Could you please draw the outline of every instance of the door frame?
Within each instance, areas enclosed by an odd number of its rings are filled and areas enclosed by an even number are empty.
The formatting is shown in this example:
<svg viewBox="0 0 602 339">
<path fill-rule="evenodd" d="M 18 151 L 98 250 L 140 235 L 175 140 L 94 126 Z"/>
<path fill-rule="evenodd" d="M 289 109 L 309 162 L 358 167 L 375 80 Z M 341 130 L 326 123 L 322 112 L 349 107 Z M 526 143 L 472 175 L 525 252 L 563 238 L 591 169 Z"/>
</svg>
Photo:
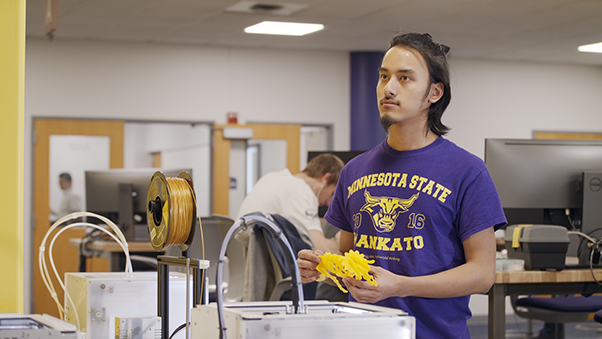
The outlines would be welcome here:
<svg viewBox="0 0 602 339">
<path fill-rule="evenodd" d="M 110 138 L 110 168 L 123 168 L 124 152 L 124 131 L 125 121 L 105 120 L 86 120 L 68 119 L 34 118 L 33 123 L 33 134 L 34 138 L 33 147 L 33 221 L 34 225 L 32 240 L 32 257 L 33 313 L 40 314 L 46 313 L 59 317 L 58 310 L 43 282 L 39 272 L 38 261 L 39 247 L 43 238 L 50 227 L 49 218 L 50 213 L 49 196 L 49 143 L 51 135 L 69 135 L 106 136 Z M 65 231 L 55 242 L 53 255 L 59 276 L 63 277 L 65 272 L 77 272 L 78 249 L 68 245 L 69 237 L 82 237 L 84 229 Z M 54 284 L 57 289 L 58 298 L 62 303 L 64 299 L 63 292 L 55 280 Z"/>
<path fill-rule="evenodd" d="M 224 138 L 223 133 L 224 128 L 244 128 L 253 130 L 253 139 L 284 140 L 287 142 L 287 167 L 292 174 L 300 173 L 300 151 L 301 125 L 297 124 L 249 124 L 245 125 L 229 124 L 214 124 L 213 137 L 214 142 L 213 149 L 213 213 L 226 216 L 229 216 L 229 191 L 230 187 L 229 160 L 231 144 L 229 139 Z"/>
</svg>

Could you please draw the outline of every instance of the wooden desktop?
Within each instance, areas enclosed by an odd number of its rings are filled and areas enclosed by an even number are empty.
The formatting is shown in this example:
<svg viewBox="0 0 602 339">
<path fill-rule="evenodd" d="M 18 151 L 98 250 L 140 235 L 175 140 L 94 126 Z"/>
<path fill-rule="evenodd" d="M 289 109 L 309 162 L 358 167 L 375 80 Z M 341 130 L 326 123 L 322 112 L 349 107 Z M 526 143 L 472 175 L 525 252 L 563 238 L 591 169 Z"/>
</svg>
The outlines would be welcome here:
<svg viewBox="0 0 602 339">
<path fill-rule="evenodd" d="M 488 338 L 502 339 L 505 338 L 506 317 L 505 306 L 505 297 L 509 295 L 556 295 L 573 294 L 577 295 L 587 293 L 591 293 L 597 289 L 598 285 L 594 279 L 602 282 L 602 269 L 594 269 L 593 272 L 589 269 L 566 269 L 561 271 L 496 271 L 495 281 L 493 286 L 488 293 L 489 304 L 488 307 Z"/>
<path fill-rule="evenodd" d="M 120 245 L 118 245 L 114 240 L 96 240 L 88 243 L 87 247 L 89 250 L 101 252 L 108 255 L 109 263 L 109 271 L 114 272 L 120 270 L 119 263 L 119 258 L 123 251 Z M 128 244 L 129 253 L 134 253 L 155 252 L 150 242 L 151 241 L 130 241 Z M 75 247 L 79 248 L 83 239 L 77 238 L 69 238 L 69 245 Z"/>
</svg>

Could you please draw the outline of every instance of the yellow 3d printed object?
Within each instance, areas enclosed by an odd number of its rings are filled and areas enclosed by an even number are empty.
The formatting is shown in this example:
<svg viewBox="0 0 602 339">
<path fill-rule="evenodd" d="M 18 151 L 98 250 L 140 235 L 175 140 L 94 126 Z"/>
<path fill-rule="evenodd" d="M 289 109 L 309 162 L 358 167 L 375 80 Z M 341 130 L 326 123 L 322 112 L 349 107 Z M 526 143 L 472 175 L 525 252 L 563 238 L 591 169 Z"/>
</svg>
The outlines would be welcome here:
<svg viewBox="0 0 602 339">
<path fill-rule="evenodd" d="M 344 278 L 345 277 L 352 277 L 358 280 L 364 279 L 373 286 L 377 286 L 377 283 L 373 275 L 369 274 L 370 270 L 369 264 L 374 263 L 374 260 L 367 261 L 364 256 L 357 251 L 352 250 L 344 254 L 344 256 L 327 252 L 320 256 L 322 261 L 317 265 L 317 270 L 322 274 L 316 281 L 324 281 L 327 277 L 332 279 L 337 285 L 339 289 L 345 293 L 349 292 L 344 288 L 343 288 L 336 277 Z"/>
</svg>

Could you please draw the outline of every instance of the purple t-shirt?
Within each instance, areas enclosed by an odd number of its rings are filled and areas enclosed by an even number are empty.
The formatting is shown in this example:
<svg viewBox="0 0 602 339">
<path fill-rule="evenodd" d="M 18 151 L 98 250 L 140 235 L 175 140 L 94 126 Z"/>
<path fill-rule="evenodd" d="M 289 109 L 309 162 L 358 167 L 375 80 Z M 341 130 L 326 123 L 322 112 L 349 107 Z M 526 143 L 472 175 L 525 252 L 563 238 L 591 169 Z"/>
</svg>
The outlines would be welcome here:
<svg viewBox="0 0 602 339">
<path fill-rule="evenodd" d="M 376 147 L 352 159 L 342 170 L 332 202 L 325 217 L 328 222 L 343 230 L 354 233 L 354 249 L 364 254 L 368 260 L 376 260 L 373 265 L 382 267 L 394 273 L 407 276 L 431 275 L 466 263 L 462 242 L 472 235 L 490 227 L 499 228 L 506 224 L 506 220 L 497 191 L 483 161 L 440 136 L 436 141 L 424 148 L 410 151 L 396 151 L 387 144 L 386 140 Z M 413 297 L 384 299 L 376 304 L 404 310 L 416 318 L 416 338 L 471 338 L 466 321 L 472 316 L 469 307 L 469 296 L 444 299 L 434 299 Z"/>
</svg>

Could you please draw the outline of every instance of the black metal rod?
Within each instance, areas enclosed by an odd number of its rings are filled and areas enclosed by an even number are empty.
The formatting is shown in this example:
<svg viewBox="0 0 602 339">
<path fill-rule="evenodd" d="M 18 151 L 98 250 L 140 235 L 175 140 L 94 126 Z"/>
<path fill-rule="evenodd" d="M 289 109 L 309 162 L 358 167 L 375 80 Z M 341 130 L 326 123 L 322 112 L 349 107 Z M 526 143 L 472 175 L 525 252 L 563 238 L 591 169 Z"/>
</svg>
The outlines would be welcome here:
<svg viewBox="0 0 602 339">
<path fill-rule="evenodd" d="M 194 268 L 193 271 L 193 305 L 205 304 L 206 302 L 204 293 L 200 292 L 209 287 L 205 285 L 204 273 L 205 269 L 198 269 Z"/>
<path fill-rule="evenodd" d="M 157 288 L 158 292 L 158 315 L 161 319 L 162 328 L 161 331 L 161 339 L 169 339 L 169 265 L 175 266 L 188 267 L 193 268 L 193 307 L 204 301 L 204 297 L 201 291 L 204 288 L 208 288 L 202 278 L 207 266 L 203 260 L 194 259 L 187 263 L 187 258 L 181 258 L 169 256 L 158 256 L 157 259 L 158 284 Z M 187 294 L 186 298 L 190 297 Z"/>
<path fill-rule="evenodd" d="M 161 339 L 168 339 L 169 335 L 169 266 L 162 263 L 159 260 L 157 265 L 158 277 L 158 316 L 161 317 L 161 323 L 162 327 L 161 332 Z"/>
</svg>

